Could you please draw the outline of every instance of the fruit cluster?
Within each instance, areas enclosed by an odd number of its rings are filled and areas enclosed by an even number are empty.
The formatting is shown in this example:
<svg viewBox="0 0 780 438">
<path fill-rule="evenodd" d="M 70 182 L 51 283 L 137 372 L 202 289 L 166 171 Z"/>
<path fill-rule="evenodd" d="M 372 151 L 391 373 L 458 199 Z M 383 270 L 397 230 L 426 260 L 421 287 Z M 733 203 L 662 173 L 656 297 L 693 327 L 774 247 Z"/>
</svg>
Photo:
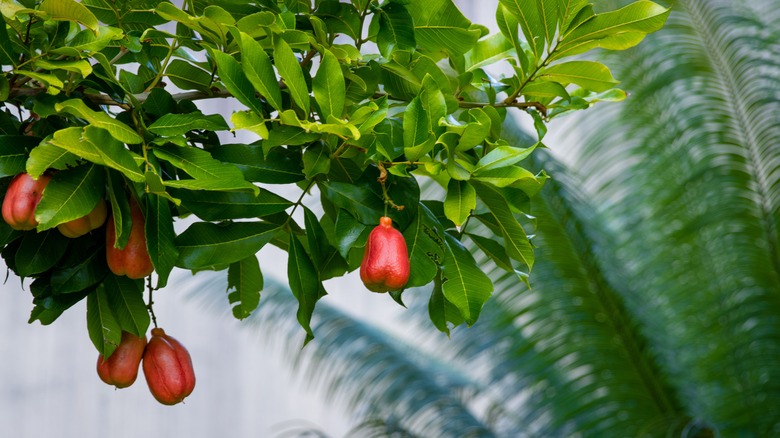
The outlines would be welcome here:
<svg viewBox="0 0 780 438">
<path fill-rule="evenodd" d="M 174 338 L 166 334 L 162 328 L 154 328 L 150 331 L 152 335 L 148 343 L 146 337 L 139 337 L 127 332 L 123 332 L 121 341 L 112 355 L 107 360 L 100 354 L 97 361 L 97 372 L 99 376 L 105 383 L 120 388 L 128 387 L 135 382 L 142 359 L 143 361 L 143 371 L 150 391 L 157 401 L 166 405 L 174 405 L 180 403 L 193 391 L 195 384 L 195 378 L 191 358 L 186 348 Z"/>
<path fill-rule="evenodd" d="M 116 275 L 124 275 L 133 279 L 145 278 L 153 272 L 154 268 L 149 256 L 144 229 L 145 223 L 143 213 L 135 200 L 130 198 L 132 226 L 127 243 L 123 248 L 116 248 L 116 233 L 112 214 L 108 214 L 105 200 L 100 199 L 88 215 L 58 225 L 57 229 L 65 236 L 71 238 L 78 238 L 101 227 L 108 217 L 109 226 L 106 227 L 106 259 L 109 269 Z M 12 179 L 2 205 L 2 217 L 11 228 L 18 230 L 31 230 L 37 228 L 36 208 L 42 197 L 44 190 L 52 177 L 45 174 L 34 180 L 28 173 L 20 173 Z"/>
</svg>

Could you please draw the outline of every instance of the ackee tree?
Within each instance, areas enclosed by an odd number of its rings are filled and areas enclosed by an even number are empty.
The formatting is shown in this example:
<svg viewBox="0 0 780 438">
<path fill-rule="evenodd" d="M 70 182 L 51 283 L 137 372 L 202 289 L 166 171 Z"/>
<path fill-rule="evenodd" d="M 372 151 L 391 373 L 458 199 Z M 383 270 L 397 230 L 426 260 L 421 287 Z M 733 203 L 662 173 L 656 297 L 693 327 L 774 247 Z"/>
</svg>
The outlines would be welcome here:
<svg viewBox="0 0 780 438">
<path fill-rule="evenodd" d="M 369 290 L 387 291 L 400 303 L 404 286 L 430 289 L 430 317 L 435 326 L 446 333 L 455 325 L 475 323 L 494 286 L 462 242 L 468 239 L 498 266 L 525 282 L 534 262 L 533 246 L 525 230 L 535 227 L 528 205 L 549 176 L 522 168 L 522 161 L 542 146 L 549 119 L 605 101 L 619 101 L 626 97 L 605 65 L 582 58 L 591 49 L 625 50 L 662 27 L 670 11 L 650 1 L 640 0 L 618 10 L 597 12 L 587 0 L 501 0 L 496 15 L 500 34 L 468 21 L 450 0 L 260 0 L 249 2 L 185 0 L 183 5 L 147 0 L 21 0 L 3 3 L 5 26 L 0 33 L 0 97 L 6 104 L 0 115 L 0 192 L 4 196 L 0 243 L 5 264 L 20 278 L 29 278 L 34 307 L 29 320 L 49 324 L 70 307 L 86 297 L 89 335 L 105 361 L 121 343 L 123 332 L 144 338 L 150 326 L 151 291 L 165 287 L 172 269 L 226 271 L 234 316 L 245 319 L 258 305 L 264 281 L 256 254 L 267 243 L 287 251 L 289 285 L 298 302 L 297 320 L 312 340 L 310 321 L 317 301 L 327 293 L 321 282 L 358 269 L 366 259 Z M 510 110 L 532 119 L 538 138 L 527 144 L 513 144 L 502 138 L 501 125 Z M 221 115 L 202 112 L 195 100 L 234 98 L 242 108 L 226 120 Z M 421 199 L 419 179 L 431 179 L 442 188 L 440 198 Z M 190 365 L 180 392 L 163 397 L 168 402 L 179 402 L 195 385 Z M 258 140 L 248 145 L 222 142 L 239 129 L 253 133 Z M 324 213 L 319 217 L 301 203 L 316 187 Z M 289 200 L 272 191 L 275 185 L 298 185 L 300 197 Z M 173 221 L 190 215 L 198 219 L 177 235 Z M 500 63 L 510 75 L 495 78 L 487 68 Z M 407 258 L 391 266 L 405 243 Z M 365 246 L 380 221 L 385 228 Z M 303 211 L 302 224 L 293 217 Z"/>
</svg>

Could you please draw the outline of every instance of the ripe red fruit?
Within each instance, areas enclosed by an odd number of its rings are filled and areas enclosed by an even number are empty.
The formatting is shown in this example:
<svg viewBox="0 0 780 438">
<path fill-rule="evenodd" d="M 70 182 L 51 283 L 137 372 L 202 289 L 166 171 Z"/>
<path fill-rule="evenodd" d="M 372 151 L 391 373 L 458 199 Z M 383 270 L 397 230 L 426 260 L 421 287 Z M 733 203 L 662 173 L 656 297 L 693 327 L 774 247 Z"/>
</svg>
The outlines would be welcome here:
<svg viewBox="0 0 780 438">
<path fill-rule="evenodd" d="M 407 246 L 402 234 L 392 226 L 392 220 L 388 217 L 381 217 L 379 225 L 375 227 L 369 235 L 360 269 L 360 277 L 367 288 L 374 292 L 383 292 L 399 290 L 405 286 L 409 278 L 410 268 Z"/>
<path fill-rule="evenodd" d="M 100 227 L 105 222 L 107 215 L 107 210 L 105 201 L 101 198 L 91 212 L 85 216 L 59 225 L 57 227 L 60 232 L 65 236 L 71 238 L 76 238 L 86 234 L 91 231 Z"/>
<path fill-rule="evenodd" d="M 137 279 L 149 276 L 154 270 L 147 248 L 144 228 L 145 224 L 143 213 L 135 200 L 130 199 L 132 225 L 128 241 L 125 247 L 121 249 L 115 247 L 116 234 L 112 214 L 106 230 L 106 253 L 107 263 L 111 271 L 116 275 L 125 275 L 130 278 Z"/>
<path fill-rule="evenodd" d="M 97 372 L 102 381 L 118 388 L 124 388 L 133 384 L 137 377 L 138 371 L 147 341 L 146 337 L 139 337 L 127 332 L 123 332 L 121 341 L 113 353 L 109 358 L 104 360 L 103 355 L 99 355 L 97 363 Z"/>
<path fill-rule="evenodd" d="M 20 230 L 32 230 L 39 224 L 35 218 L 35 210 L 41 199 L 43 191 L 52 177 L 42 174 L 36 181 L 28 173 L 22 173 L 14 177 L 7 190 L 2 207 L 2 214 L 3 218 L 13 229 Z"/>
<path fill-rule="evenodd" d="M 193 391 L 195 384 L 195 378 L 191 358 L 186 348 L 175 339 L 169 336 L 160 328 L 155 328 L 151 330 L 152 336 L 145 350 L 143 360 L 143 371 L 151 393 L 160 403 L 167 405 L 173 405 L 182 401 Z"/>
</svg>

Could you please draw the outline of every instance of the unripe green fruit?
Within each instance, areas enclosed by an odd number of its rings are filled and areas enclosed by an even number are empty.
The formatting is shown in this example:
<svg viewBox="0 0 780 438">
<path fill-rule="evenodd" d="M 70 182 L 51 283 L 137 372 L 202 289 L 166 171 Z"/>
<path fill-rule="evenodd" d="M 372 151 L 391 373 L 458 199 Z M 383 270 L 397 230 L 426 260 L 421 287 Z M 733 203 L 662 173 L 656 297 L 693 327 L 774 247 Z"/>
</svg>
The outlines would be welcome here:
<svg viewBox="0 0 780 438">
<path fill-rule="evenodd" d="M 151 393 L 161 403 L 167 405 L 175 405 L 191 394 L 195 385 L 195 378 L 191 358 L 186 348 L 175 339 L 169 336 L 160 328 L 155 328 L 151 330 L 152 336 L 144 352 L 143 367 L 144 374 Z"/>
<path fill-rule="evenodd" d="M 2 206 L 2 214 L 3 218 L 8 225 L 17 230 L 31 230 L 37 227 L 38 223 L 35 217 L 35 210 L 42 197 L 43 190 L 49 182 L 51 177 L 47 175 L 42 175 L 36 180 L 26 173 L 15 175 L 8 188 Z"/>
<path fill-rule="evenodd" d="M 384 292 L 400 290 L 406 285 L 410 272 L 410 266 L 407 246 L 402 234 L 392 226 L 392 220 L 388 217 L 381 217 L 379 225 L 375 227 L 369 235 L 360 269 L 360 277 L 366 287 L 373 292 Z"/>
<path fill-rule="evenodd" d="M 141 361 L 147 342 L 146 337 L 139 337 L 127 332 L 123 332 L 120 343 L 108 359 L 104 359 L 103 355 L 99 355 L 97 363 L 97 372 L 102 381 L 110 385 L 114 385 L 118 388 L 124 388 L 133 384 L 136 379 Z"/>
<path fill-rule="evenodd" d="M 71 238 L 76 238 L 86 234 L 98 228 L 106 221 L 107 215 L 106 201 L 101 198 L 91 212 L 87 215 L 77 219 L 61 224 L 57 226 L 58 230 L 65 236 Z"/>
<path fill-rule="evenodd" d="M 109 268 L 115 275 L 124 275 L 133 279 L 145 278 L 153 272 L 154 268 L 147 249 L 145 233 L 145 222 L 143 214 L 135 200 L 130 200 L 132 225 L 129 238 L 125 248 L 115 248 L 116 233 L 113 220 L 113 215 L 111 215 L 106 230 L 106 257 Z"/>
</svg>

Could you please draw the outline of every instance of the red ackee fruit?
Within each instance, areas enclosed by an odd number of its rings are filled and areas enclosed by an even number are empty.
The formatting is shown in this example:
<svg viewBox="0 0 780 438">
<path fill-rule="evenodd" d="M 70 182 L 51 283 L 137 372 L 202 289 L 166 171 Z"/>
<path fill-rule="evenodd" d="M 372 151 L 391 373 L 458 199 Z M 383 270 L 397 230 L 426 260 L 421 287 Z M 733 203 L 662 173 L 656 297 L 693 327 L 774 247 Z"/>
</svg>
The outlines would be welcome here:
<svg viewBox="0 0 780 438">
<path fill-rule="evenodd" d="M 76 238 L 86 234 L 98 228 L 105 222 L 107 215 L 106 201 L 101 198 L 90 213 L 80 218 L 64 223 L 57 226 L 58 230 L 65 236 L 71 238 Z"/>
<path fill-rule="evenodd" d="M 41 199 L 44 189 L 49 182 L 51 177 L 47 175 L 42 175 L 36 180 L 26 173 L 22 173 L 15 176 L 12 180 L 7 190 L 2 207 L 2 216 L 6 223 L 16 230 L 31 230 L 37 227 L 38 223 L 35 217 L 35 211 L 37 206 Z"/>
<path fill-rule="evenodd" d="M 150 258 L 146 243 L 144 216 L 136 200 L 130 199 L 132 225 L 128 241 L 125 247 L 120 249 L 115 247 L 116 233 L 113 220 L 113 213 L 110 217 L 106 231 L 106 256 L 109 269 L 116 275 L 124 275 L 133 279 L 140 279 L 148 276 L 153 272 L 154 268 Z"/>
<path fill-rule="evenodd" d="M 146 337 L 139 337 L 127 332 L 123 332 L 120 343 L 110 357 L 104 360 L 103 355 L 99 355 L 97 363 L 97 372 L 102 381 L 118 388 L 124 388 L 133 384 L 136 379 L 141 361 L 147 341 Z"/>
<path fill-rule="evenodd" d="M 373 292 L 384 292 L 400 290 L 406 285 L 410 272 L 410 265 L 407 247 L 403 235 L 393 227 L 391 217 L 381 217 L 379 225 L 375 227 L 369 235 L 360 269 L 360 277 L 366 287 Z"/>
<path fill-rule="evenodd" d="M 155 328 L 151 330 L 152 336 L 145 350 L 143 362 L 143 371 L 151 393 L 160 403 L 167 405 L 173 405 L 182 401 L 194 391 L 195 379 L 191 358 L 186 348 L 175 339 L 169 336 L 160 328 Z"/>
</svg>

